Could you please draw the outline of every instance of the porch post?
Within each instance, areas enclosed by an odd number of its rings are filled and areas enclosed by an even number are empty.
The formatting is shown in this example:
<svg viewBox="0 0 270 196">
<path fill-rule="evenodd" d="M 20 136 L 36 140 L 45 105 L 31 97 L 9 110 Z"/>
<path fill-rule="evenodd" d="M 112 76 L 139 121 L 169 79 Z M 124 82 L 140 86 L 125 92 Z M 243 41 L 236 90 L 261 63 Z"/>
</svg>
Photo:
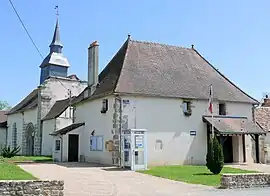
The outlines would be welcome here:
<svg viewBox="0 0 270 196">
<path fill-rule="evenodd" d="M 242 141 L 243 155 L 243 161 L 245 164 L 246 160 L 246 153 L 245 140 L 245 134 L 243 134 L 242 137 Z"/>
<path fill-rule="evenodd" d="M 255 142 L 256 156 L 256 163 L 260 163 L 259 150 L 259 136 L 257 133 L 255 136 Z"/>
</svg>

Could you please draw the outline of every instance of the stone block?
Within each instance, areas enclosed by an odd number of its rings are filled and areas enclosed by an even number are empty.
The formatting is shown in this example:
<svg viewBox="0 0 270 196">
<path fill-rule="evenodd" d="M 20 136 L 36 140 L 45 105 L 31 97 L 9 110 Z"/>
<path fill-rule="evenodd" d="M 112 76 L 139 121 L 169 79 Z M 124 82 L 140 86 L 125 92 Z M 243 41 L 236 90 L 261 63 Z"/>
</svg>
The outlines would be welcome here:
<svg viewBox="0 0 270 196">
<path fill-rule="evenodd" d="M 43 195 L 52 196 L 59 196 L 64 195 L 64 181 L 44 181 L 38 180 L 34 181 L 28 180 L 30 181 L 26 181 L 20 180 L 22 181 L 0 181 L 0 195 L 13 196 L 13 195 L 20 196 L 28 196 L 26 195 L 37 196 Z"/>
<path fill-rule="evenodd" d="M 230 189 L 237 188 L 242 188 L 261 187 L 270 187 L 270 174 L 266 173 L 251 173 L 247 174 L 223 174 L 221 178 L 221 188 L 226 188 Z"/>
</svg>

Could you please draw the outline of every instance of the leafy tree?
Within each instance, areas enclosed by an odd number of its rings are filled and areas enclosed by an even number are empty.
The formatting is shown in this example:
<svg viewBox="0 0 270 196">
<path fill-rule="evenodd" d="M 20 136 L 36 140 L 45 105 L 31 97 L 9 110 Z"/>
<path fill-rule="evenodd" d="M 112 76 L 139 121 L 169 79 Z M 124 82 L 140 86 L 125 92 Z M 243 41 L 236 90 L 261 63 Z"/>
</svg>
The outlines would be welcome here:
<svg viewBox="0 0 270 196">
<path fill-rule="evenodd" d="M 224 161 L 223 150 L 222 145 L 221 145 L 216 137 L 212 138 L 214 139 L 210 138 L 208 144 L 209 146 L 206 159 L 207 163 L 206 164 L 207 168 L 214 174 L 219 174 L 221 171 L 224 165 Z"/>
<path fill-rule="evenodd" d="M 6 110 L 11 108 L 11 106 L 5 101 L 0 101 L 0 110 Z"/>
</svg>

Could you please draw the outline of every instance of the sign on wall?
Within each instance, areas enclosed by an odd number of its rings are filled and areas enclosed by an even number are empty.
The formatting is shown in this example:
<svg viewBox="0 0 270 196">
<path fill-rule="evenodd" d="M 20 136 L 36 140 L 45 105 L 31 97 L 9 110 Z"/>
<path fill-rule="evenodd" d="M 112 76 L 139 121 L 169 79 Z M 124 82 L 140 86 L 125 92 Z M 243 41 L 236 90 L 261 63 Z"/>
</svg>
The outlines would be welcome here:
<svg viewBox="0 0 270 196">
<path fill-rule="evenodd" d="M 190 136 L 196 136 L 196 131 L 192 130 L 190 132 Z"/>
<path fill-rule="evenodd" d="M 143 148 L 143 136 L 135 136 L 135 147 L 138 148 Z"/>
</svg>

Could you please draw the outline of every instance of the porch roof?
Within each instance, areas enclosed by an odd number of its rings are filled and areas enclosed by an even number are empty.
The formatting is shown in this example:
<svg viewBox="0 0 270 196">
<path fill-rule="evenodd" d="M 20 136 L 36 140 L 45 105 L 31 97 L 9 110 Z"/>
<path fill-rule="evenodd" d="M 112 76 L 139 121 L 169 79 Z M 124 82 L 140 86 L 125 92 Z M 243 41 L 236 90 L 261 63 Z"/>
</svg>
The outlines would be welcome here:
<svg viewBox="0 0 270 196">
<path fill-rule="evenodd" d="M 257 124 L 247 119 L 247 117 L 229 116 L 213 116 L 213 120 L 211 116 L 203 116 L 203 121 L 210 125 L 213 125 L 216 131 L 223 135 L 234 135 L 251 134 L 266 135 L 266 132 Z"/>
<path fill-rule="evenodd" d="M 84 123 L 74 123 L 68 126 L 58 130 L 50 134 L 50 135 L 55 136 L 60 135 L 64 135 L 69 132 L 86 124 Z"/>
</svg>

